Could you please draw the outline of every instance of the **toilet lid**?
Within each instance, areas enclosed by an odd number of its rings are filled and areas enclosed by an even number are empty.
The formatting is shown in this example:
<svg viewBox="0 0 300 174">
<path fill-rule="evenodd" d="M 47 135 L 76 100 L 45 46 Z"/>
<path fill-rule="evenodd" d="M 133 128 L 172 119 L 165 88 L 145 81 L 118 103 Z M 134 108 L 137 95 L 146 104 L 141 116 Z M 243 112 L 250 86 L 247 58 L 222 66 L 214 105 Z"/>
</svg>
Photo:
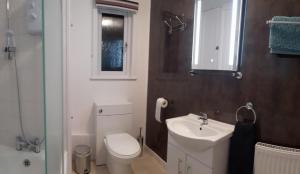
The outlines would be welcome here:
<svg viewBox="0 0 300 174">
<path fill-rule="evenodd" d="M 115 153 L 121 156 L 130 156 L 135 155 L 135 154 L 140 152 L 140 147 L 136 139 L 133 138 L 133 137 L 126 133 L 122 133 L 118 134 L 106 135 L 107 144 L 110 150 L 111 150 Z"/>
</svg>

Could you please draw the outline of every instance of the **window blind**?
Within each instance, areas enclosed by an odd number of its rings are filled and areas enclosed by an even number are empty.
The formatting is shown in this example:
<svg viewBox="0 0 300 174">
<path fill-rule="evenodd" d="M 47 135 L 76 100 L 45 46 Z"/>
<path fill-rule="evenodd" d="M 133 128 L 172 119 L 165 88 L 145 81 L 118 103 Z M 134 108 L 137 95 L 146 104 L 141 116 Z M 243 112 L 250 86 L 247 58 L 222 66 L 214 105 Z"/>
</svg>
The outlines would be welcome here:
<svg viewBox="0 0 300 174">
<path fill-rule="evenodd" d="M 103 8 L 118 9 L 124 10 L 136 13 L 138 11 L 139 7 L 139 3 L 137 2 L 126 0 L 96 0 L 96 6 L 99 7 Z"/>
</svg>

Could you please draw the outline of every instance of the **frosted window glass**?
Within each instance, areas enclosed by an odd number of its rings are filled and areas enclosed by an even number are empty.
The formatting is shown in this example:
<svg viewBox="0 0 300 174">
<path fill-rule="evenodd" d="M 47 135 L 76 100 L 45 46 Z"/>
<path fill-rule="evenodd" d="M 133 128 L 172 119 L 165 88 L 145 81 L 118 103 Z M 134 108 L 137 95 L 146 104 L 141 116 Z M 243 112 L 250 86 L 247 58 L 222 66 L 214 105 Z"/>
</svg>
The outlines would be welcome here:
<svg viewBox="0 0 300 174">
<path fill-rule="evenodd" d="M 102 36 L 101 67 L 101 71 L 123 71 L 123 56 L 124 34 L 124 16 L 112 14 L 107 14 L 103 13 L 102 16 Z"/>
</svg>

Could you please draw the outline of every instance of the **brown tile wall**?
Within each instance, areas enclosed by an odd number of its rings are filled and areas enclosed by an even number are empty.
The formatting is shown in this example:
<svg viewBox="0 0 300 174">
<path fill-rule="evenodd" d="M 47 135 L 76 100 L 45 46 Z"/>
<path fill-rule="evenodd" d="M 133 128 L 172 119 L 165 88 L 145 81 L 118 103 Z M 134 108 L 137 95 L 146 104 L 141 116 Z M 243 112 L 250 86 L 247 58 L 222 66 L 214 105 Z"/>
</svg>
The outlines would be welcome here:
<svg viewBox="0 0 300 174">
<path fill-rule="evenodd" d="M 294 16 L 300 16 L 300 0 L 248 0 L 247 9 L 244 48 L 241 70 L 245 77 L 240 81 L 232 78 L 230 72 L 221 72 L 203 71 L 198 75 L 193 77 L 189 75 L 191 54 L 192 52 L 193 18 L 194 0 L 152 0 L 149 74 L 148 97 L 147 124 L 147 135 L 146 144 L 164 159 L 166 159 L 167 145 L 167 130 L 166 125 L 157 123 L 154 118 L 155 102 L 158 97 L 166 97 L 170 102 L 169 107 L 163 113 L 164 118 L 169 118 L 184 115 L 190 113 L 208 112 L 210 118 L 230 123 L 235 123 L 235 110 L 247 101 L 253 101 L 258 117 L 257 127 L 258 125 L 259 139 L 264 142 L 300 148 L 300 56 L 279 56 L 269 54 L 268 41 L 269 29 L 265 22 L 273 16 L 281 15 Z M 163 11 L 170 11 L 176 14 L 180 14 L 184 13 L 188 21 L 188 29 L 184 32 L 177 32 L 171 36 L 167 35 L 166 28 L 162 21 L 162 17 Z"/>
</svg>

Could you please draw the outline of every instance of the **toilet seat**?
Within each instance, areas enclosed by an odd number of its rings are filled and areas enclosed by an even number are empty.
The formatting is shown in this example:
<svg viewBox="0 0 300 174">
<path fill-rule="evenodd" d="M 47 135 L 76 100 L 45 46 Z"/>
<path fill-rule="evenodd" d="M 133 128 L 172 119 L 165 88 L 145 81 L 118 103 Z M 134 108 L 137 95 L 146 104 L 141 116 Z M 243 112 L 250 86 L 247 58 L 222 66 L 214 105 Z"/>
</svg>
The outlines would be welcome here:
<svg viewBox="0 0 300 174">
<path fill-rule="evenodd" d="M 134 138 L 130 135 L 126 133 L 121 133 L 119 134 L 115 134 L 107 135 L 105 138 L 105 142 L 107 149 L 113 156 L 123 159 L 128 159 L 137 157 L 140 154 L 141 150 L 140 146 L 136 139 Z"/>
</svg>

